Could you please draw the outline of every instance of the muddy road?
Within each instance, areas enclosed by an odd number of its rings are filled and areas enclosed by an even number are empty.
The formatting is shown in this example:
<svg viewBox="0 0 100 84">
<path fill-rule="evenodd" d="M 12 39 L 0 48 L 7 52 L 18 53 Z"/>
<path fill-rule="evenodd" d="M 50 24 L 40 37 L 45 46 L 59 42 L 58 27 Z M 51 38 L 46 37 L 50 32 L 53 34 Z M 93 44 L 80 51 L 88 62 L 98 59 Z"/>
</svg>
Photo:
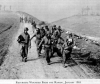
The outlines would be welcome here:
<svg viewBox="0 0 100 84">
<path fill-rule="evenodd" d="M 47 65 L 45 58 L 39 58 L 37 53 L 36 46 L 34 40 L 35 42 L 35 38 L 33 38 L 31 42 L 32 44 L 31 49 L 29 49 L 28 57 L 28 61 L 26 62 L 22 62 L 22 57 L 21 59 L 20 53 L 21 45 L 17 43 L 17 39 L 18 35 L 22 33 L 24 29 L 24 27 L 28 27 L 29 29 L 29 31 L 28 31 L 31 37 L 33 36 L 33 34 L 32 25 L 28 23 L 22 23 L 21 22 L 20 27 L 18 31 L 13 39 L 12 45 L 9 48 L 9 52 L 4 62 L 0 68 L 0 79 L 42 79 L 40 78 L 45 79 L 53 79 L 51 78 L 58 79 L 84 79 L 99 78 L 95 76 L 97 75 L 91 70 L 91 69 L 84 65 L 78 63 L 79 59 L 75 61 L 79 64 L 76 64 L 74 61 L 70 60 L 67 62 L 67 67 L 65 68 L 63 67 L 61 61 L 63 60 L 59 57 L 57 57 L 51 58 L 51 63 L 52 61 L 51 65 Z"/>
</svg>

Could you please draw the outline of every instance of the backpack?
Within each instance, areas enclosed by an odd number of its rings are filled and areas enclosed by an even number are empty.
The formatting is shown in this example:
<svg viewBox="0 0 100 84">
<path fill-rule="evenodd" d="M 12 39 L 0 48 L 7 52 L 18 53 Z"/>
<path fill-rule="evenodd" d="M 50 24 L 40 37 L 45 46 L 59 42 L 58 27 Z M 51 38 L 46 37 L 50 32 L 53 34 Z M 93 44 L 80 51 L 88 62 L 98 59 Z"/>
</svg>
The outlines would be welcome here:
<svg viewBox="0 0 100 84">
<path fill-rule="evenodd" d="M 68 39 L 67 43 L 69 47 L 70 46 L 73 44 L 73 39 Z"/>
<path fill-rule="evenodd" d="M 25 41 L 24 37 L 21 35 L 18 36 L 18 41 L 17 39 L 18 43 L 21 43 L 21 41 Z"/>
<path fill-rule="evenodd" d="M 71 51 L 73 47 L 72 45 L 73 43 L 73 39 L 68 39 L 67 43 L 68 47 L 68 50 Z"/>
</svg>

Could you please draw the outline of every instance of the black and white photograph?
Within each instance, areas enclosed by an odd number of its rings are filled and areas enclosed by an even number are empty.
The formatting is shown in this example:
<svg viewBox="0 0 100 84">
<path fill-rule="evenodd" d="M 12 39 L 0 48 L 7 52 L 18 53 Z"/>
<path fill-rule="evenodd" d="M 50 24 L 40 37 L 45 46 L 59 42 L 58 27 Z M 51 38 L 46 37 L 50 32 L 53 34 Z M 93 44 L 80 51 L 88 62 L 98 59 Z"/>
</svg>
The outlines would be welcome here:
<svg viewBox="0 0 100 84">
<path fill-rule="evenodd" d="M 100 83 L 99 78 L 100 80 L 100 0 L 0 0 L 0 80 L 7 80 L 34 79 L 55 79 L 62 79 L 66 80 L 79 79 L 90 79 L 91 84 L 98 84 Z M 62 83 L 49 83 L 52 84 L 86 84 L 79 81 L 76 82 L 78 83 L 66 83 L 68 82 Z M 16 82 L 16 84 L 29 84 L 27 83 L 21 83 Z M 39 83 L 28 83 L 31 84 L 41 84 Z M 96 82 L 95 79 L 99 79 Z M 40 83 L 43 84 L 48 84 L 46 83 Z"/>
</svg>

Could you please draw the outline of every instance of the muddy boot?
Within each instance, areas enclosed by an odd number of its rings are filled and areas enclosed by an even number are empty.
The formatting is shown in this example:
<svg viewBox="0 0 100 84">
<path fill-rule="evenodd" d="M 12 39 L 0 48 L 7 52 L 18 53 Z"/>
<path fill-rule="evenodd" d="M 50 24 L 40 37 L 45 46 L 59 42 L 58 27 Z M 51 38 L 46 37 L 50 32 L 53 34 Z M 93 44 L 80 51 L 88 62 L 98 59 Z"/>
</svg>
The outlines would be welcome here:
<svg viewBox="0 0 100 84">
<path fill-rule="evenodd" d="M 50 65 L 50 61 L 49 63 L 46 64 Z"/>
<path fill-rule="evenodd" d="M 65 64 L 63 64 L 63 67 L 66 68 Z"/>
<path fill-rule="evenodd" d="M 27 57 L 23 57 L 25 58 L 22 58 L 22 62 L 27 62 Z"/>
<path fill-rule="evenodd" d="M 37 49 L 38 56 L 40 57 L 41 55 L 41 53 L 39 49 Z"/>
<path fill-rule="evenodd" d="M 24 62 L 24 58 L 22 56 L 22 62 Z"/>
<path fill-rule="evenodd" d="M 26 58 L 25 56 L 24 61 L 27 62 L 27 57 Z"/>
</svg>

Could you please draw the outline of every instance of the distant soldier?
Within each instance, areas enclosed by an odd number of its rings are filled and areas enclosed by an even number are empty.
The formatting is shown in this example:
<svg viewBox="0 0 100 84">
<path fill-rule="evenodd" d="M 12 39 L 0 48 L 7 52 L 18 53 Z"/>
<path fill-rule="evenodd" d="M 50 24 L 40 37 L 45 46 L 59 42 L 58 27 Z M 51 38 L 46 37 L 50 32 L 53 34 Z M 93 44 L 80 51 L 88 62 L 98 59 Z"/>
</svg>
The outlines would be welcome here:
<svg viewBox="0 0 100 84">
<path fill-rule="evenodd" d="M 41 38 L 43 38 L 45 36 L 46 32 L 44 28 L 42 26 L 40 29 Z"/>
<path fill-rule="evenodd" d="M 34 26 L 32 27 L 36 29 L 36 25 L 35 21 L 32 20 L 31 25 Z"/>
<path fill-rule="evenodd" d="M 61 33 L 63 32 L 61 28 L 61 26 L 59 26 L 58 29 L 58 37 L 61 37 Z"/>
<path fill-rule="evenodd" d="M 42 39 L 40 43 L 38 48 L 43 44 L 44 44 L 44 48 L 45 52 L 46 60 L 48 64 L 49 65 L 50 65 L 50 61 L 51 51 L 51 40 L 50 33 L 47 33 Z"/>
<path fill-rule="evenodd" d="M 24 18 L 25 23 L 27 23 L 27 17 Z"/>
<path fill-rule="evenodd" d="M 33 31 L 33 33 L 35 33 L 37 26 L 36 28 L 37 24 L 35 23 L 36 22 L 32 20 L 31 23 Z"/>
<path fill-rule="evenodd" d="M 20 17 L 20 22 L 23 23 L 23 17 Z"/>
<path fill-rule="evenodd" d="M 22 50 L 21 48 L 22 53 L 21 51 L 22 61 L 28 62 L 27 61 L 28 50 L 29 46 L 31 49 L 31 44 L 30 35 L 28 33 L 28 29 L 27 26 L 24 30 L 24 31 L 25 32 L 20 35 L 19 36 L 17 41 L 21 44 L 22 44 Z"/>
<path fill-rule="evenodd" d="M 51 32 L 53 34 L 56 29 L 56 25 L 53 25 Z"/>
<path fill-rule="evenodd" d="M 71 34 L 69 34 L 69 36 L 65 41 L 63 45 L 63 66 L 65 67 L 66 60 L 68 60 L 71 56 L 72 51 L 74 44 L 74 42 Z"/>
<path fill-rule="evenodd" d="M 56 47 L 56 45 L 58 41 L 58 30 L 55 30 L 52 35 L 51 37 L 54 44 Z"/>
<path fill-rule="evenodd" d="M 50 34 L 50 30 L 48 26 L 46 25 L 44 29 L 46 34 L 47 33 L 49 32 Z"/>
<path fill-rule="evenodd" d="M 22 17 L 20 17 L 20 24 L 22 21 Z"/>
</svg>

